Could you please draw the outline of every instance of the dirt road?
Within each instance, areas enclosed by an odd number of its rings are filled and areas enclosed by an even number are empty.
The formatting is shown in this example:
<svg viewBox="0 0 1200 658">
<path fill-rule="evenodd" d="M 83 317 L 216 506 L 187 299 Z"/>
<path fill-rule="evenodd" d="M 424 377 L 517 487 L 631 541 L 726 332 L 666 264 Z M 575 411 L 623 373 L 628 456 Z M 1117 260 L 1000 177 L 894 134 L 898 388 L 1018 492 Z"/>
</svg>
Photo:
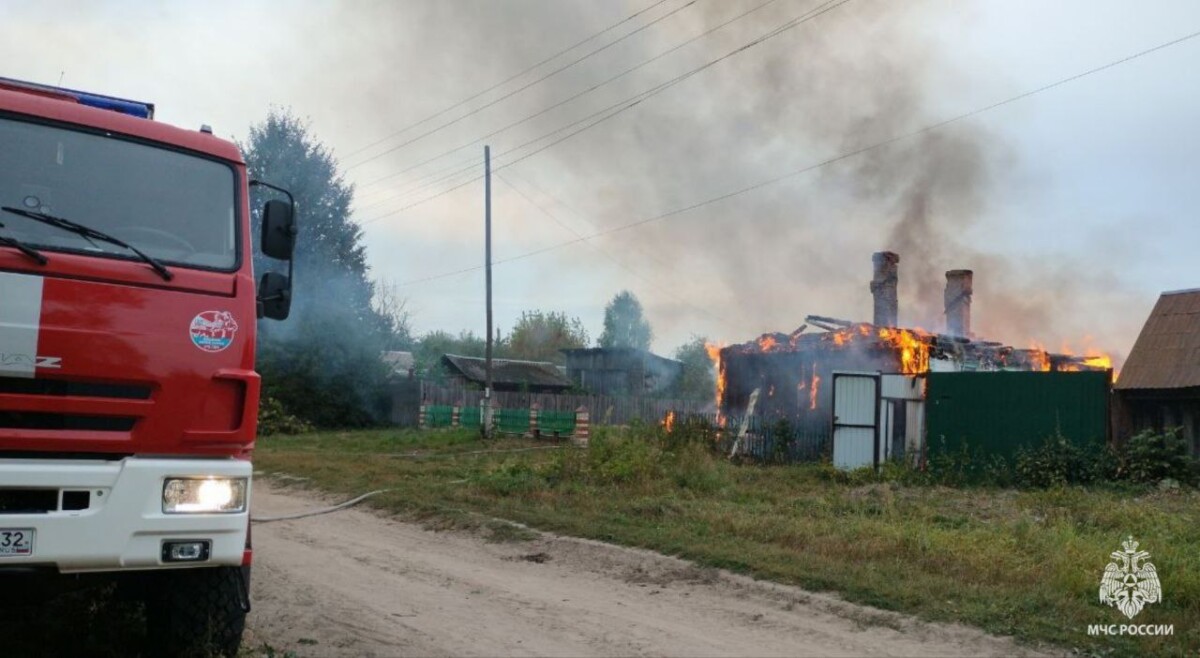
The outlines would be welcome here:
<svg viewBox="0 0 1200 658">
<path fill-rule="evenodd" d="M 305 656 L 508 656 L 512 655 L 821 656 L 934 656 L 1034 655 L 1011 641 L 959 626 L 930 624 L 791 587 L 761 582 L 644 551 L 549 535 L 526 541 L 491 544 L 472 532 L 434 532 L 359 508 L 316 517 L 255 525 L 254 605 L 247 642 Z M 330 501 L 278 489 L 256 481 L 254 514 L 280 515 L 328 505 Z"/>
</svg>

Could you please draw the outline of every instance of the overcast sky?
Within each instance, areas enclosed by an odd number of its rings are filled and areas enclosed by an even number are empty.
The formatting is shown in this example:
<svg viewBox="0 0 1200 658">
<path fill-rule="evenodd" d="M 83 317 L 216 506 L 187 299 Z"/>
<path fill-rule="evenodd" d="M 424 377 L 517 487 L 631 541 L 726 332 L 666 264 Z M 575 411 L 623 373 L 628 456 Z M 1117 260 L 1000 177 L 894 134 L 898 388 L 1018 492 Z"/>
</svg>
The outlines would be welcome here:
<svg viewBox="0 0 1200 658">
<path fill-rule="evenodd" d="M 494 183 L 495 257 L 501 260 L 546 250 L 496 267 L 496 325 L 506 331 L 524 309 L 560 310 L 580 317 L 596 339 L 605 302 L 621 289 L 633 290 L 646 306 L 658 353 L 668 353 L 694 333 L 736 343 L 769 331 L 792 331 L 811 313 L 870 321 L 870 253 L 885 248 L 901 253 L 901 323 L 940 329 L 941 271 L 960 267 L 976 270 L 975 331 L 1019 346 L 1098 347 L 1123 357 L 1160 291 L 1200 286 L 1195 254 L 1200 240 L 1200 37 L 976 115 L 714 203 L 632 227 L 627 225 L 733 192 L 898 137 L 1200 31 L 1200 2 L 854 1 L 836 7 L 813 0 L 775 0 L 702 38 L 587 94 L 488 138 L 498 171 Z M 160 120 L 189 128 L 210 123 L 219 135 L 239 139 L 274 106 L 291 108 L 338 157 L 357 191 L 355 220 L 363 222 L 373 276 L 396 283 L 409 301 L 417 330 L 483 330 L 483 274 L 473 268 L 482 260 L 483 185 L 477 180 L 440 194 L 481 174 L 482 137 L 604 81 L 761 4 L 766 0 L 591 0 L 443 0 L 376 2 L 0 2 L 0 75 L 155 102 Z M 571 131 L 553 132 L 727 54 L 818 6 L 830 10 L 713 65 L 580 133 L 506 166 Z M 614 24 L 619 25 L 525 76 L 407 131 L 395 134 Z M 631 32 L 627 38 L 480 111 L 467 114 Z M 476 169 L 438 182 L 439 171 L 455 172 L 475 159 Z"/>
</svg>

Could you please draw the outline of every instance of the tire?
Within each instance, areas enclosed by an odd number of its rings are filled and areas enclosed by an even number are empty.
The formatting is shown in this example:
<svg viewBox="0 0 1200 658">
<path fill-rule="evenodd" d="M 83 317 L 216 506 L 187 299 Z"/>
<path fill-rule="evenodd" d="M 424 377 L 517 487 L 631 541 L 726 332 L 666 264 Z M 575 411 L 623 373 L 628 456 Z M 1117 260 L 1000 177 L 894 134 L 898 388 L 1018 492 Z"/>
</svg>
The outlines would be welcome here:
<svg viewBox="0 0 1200 658">
<path fill-rule="evenodd" d="M 150 591 L 146 592 L 146 621 L 150 655 L 190 657 L 195 656 L 236 656 L 240 647 L 248 605 L 249 567 L 217 567 L 173 570 L 157 574 Z"/>
</svg>

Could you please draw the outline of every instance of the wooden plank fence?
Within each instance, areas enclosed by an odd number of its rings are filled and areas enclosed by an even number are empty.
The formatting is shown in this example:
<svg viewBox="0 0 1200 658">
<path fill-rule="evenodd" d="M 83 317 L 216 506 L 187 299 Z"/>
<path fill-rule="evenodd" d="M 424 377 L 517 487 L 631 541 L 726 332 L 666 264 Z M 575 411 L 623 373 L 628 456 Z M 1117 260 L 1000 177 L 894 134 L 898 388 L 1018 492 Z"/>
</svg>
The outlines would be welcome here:
<svg viewBox="0 0 1200 658">
<path fill-rule="evenodd" d="M 681 415 L 712 414 L 713 403 L 688 400 L 587 395 L 566 395 L 517 392 L 493 392 L 493 403 L 501 409 L 528 409 L 536 402 L 543 411 L 558 412 L 573 412 L 580 407 L 588 408 L 592 425 L 625 425 L 636 419 L 646 422 L 660 422 L 669 410 Z M 421 386 L 421 399 L 425 404 L 445 406 L 458 404 L 462 405 L 464 419 L 479 408 L 484 391 L 453 384 L 441 384 L 422 381 Z"/>
<path fill-rule="evenodd" d="M 683 400 L 585 395 L 566 395 L 495 392 L 493 398 L 498 410 L 495 416 L 499 431 L 513 433 L 531 431 L 529 411 L 535 403 L 539 408 L 538 424 L 543 434 L 572 434 L 577 422 L 576 410 L 582 407 L 590 412 L 590 425 L 625 425 L 635 420 L 660 425 L 668 412 L 674 412 L 674 423 L 701 422 L 712 428 L 723 427 L 728 428 L 715 433 L 718 450 L 727 453 L 732 449 L 735 434 L 744 422 L 748 433 L 742 439 L 738 455 L 760 461 L 779 463 L 809 462 L 829 458 L 831 451 L 831 428 L 819 423 L 780 424 L 780 418 L 757 414 L 744 419 L 738 415 L 719 419 L 711 403 Z M 479 419 L 478 410 L 484 392 L 462 386 L 421 382 L 421 398 L 424 410 L 424 424 L 428 427 L 477 426 Z M 460 417 L 450 418 L 453 407 L 460 407 Z"/>
</svg>

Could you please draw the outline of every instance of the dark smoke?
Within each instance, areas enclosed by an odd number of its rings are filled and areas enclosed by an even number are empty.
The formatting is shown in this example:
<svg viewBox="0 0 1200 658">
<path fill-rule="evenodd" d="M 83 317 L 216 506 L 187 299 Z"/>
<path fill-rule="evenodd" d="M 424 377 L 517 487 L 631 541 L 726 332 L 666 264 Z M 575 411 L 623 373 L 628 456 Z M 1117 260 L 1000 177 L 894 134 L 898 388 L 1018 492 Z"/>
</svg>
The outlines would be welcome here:
<svg viewBox="0 0 1200 658">
<path fill-rule="evenodd" d="M 791 331 L 810 313 L 870 320 L 870 253 L 887 249 L 900 253 L 900 322 L 941 331 L 944 270 L 963 268 L 976 270 L 973 329 L 978 335 L 1027 347 L 1034 339 L 1051 346 L 1093 334 L 1098 344 L 1118 353 L 1132 337 L 1130 322 L 1104 315 L 1133 299 L 1106 269 L 1074 258 L 1040 259 L 994 248 L 980 238 L 1009 212 L 1006 200 L 1030 191 L 1010 188 L 1022 168 L 1004 137 L 973 118 L 879 148 L 807 174 L 685 214 L 595 240 L 658 285 L 635 289 L 649 304 L 648 314 L 658 336 L 684 336 L 699 329 L 737 342 L 768 331 Z M 960 70 L 929 27 L 972 20 L 945 4 L 852 2 L 717 65 L 604 124 L 514 167 L 516 172 L 570 204 L 603 230 L 696 202 L 916 130 L 968 108 L 954 105 L 955 91 L 995 72 Z M 428 86 L 437 100 L 413 99 L 419 110 L 381 104 L 374 126 L 400 126 L 454 100 L 435 78 L 453 74 L 455 91 L 480 89 L 548 53 L 646 3 L 615 8 L 584 3 L 436 3 L 357 5 L 343 11 L 343 34 L 353 33 L 362 50 L 378 46 L 386 53 L 359 72 L 379 85 L 396 84 L 406 75 Z M 401 159 L 408 163 L 539 109 L 688 38 L 755 4 L 703 0 L 644 34 L 443 133 Z M 659 62 L 492 142 L 495 154 L 715 58 L 820 4 L 782 0 Z M 544 268 L 578 270 L 581 250 L 565 249 L 558 260 L 540 256 Z M 463 213 L 449 212 L 443 230 L 470 230 Z M 428 71 L 399 57 L 424 48 Z M 1029 241 L 1058 240 L 1051 230 Z M 396 38 L 397 25 L 411 42 Z"/>
</svg>

